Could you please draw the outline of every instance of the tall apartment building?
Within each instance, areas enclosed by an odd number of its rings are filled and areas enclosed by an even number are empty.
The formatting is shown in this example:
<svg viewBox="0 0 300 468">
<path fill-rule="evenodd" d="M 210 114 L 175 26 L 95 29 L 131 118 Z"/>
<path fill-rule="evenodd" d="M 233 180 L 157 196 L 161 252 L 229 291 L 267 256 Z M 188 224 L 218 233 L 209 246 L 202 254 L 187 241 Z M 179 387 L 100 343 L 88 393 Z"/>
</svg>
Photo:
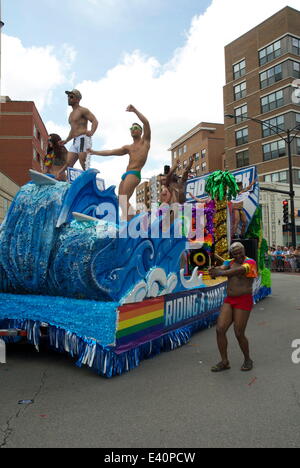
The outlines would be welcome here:
<svg viewBox="0 0 300 468">
<path fill-rule="evenodd" d="M 198 177 L 210 172 L 224 169 L 224 148 L 225 144 L 224 129 L 224 125 L 222 124 L 202 122 L 173 142 L 169 150 L 172 152 L 172 159 L 171 166 L 178 158 L 180 161 L 178 175 L 182 175 L 189 162 L 190 157 L 194 155 L 195 159 L 192 170 Z"/>
<path fill-rule="evenodd" d="M 140 209 L 144 204 L 149 210 L 150 208 L 150 195 L 149 182 L 147 181 L 140 184 L 139 185 L 136 189 L 136 203 L 137 209 Z"/>
<path fill-rule="evenodd" d="M 23 185 L 29 181 L 28 170 L 32 168 L 39 171 L 42 169 L 40 164 L 41 157 L 47 150 L 47 146 L 48 134 L 45 126 L 36 108 L 34 102 L 18 101 L 12 101 L 9 97 L 1 98 L 0 113 L 0 173 L 2 171 L 19 185 Z"/>
<path fill-rule="evenodd" d="M 142 183 L 137 187 L 136 192 L 136 205 L 137 209 L 143 209 L 145 205 L 147 209 L 150 210 L 152 205 L 156 204 L 160 201 L 160 197 L 162 186 L 162 178 L 165 177 L 161 174 L 153 177 L 147 181 Z"/>
<path fill-rule="evenodd" d="M 234 118 L 225 118 L 225 129 L 226 159 L 229 170 L 250 165 L 256 165 L 259 173 L 261 182 L 280 182 L 285 183 L 289 181 L 287 149 L 287 145 L 272 129 L 276 128 L 282 130 L 293 129 L 300 124 L 300 105 L 295 100 L 295 80 L 300 79 L 300 12 L 290 7 L 286 7 L 225 47 L 226 84 L 224 88 L 224 105 L 225 113 L 234 116 Z M 294 184 L 300 184 L 300 131 L 292 144 Z M 265 126 L 250 120 L 247 116 L 264 121 Z M 286 136 L 283 131 L 280 136 Z M 297 134 L 295 129 L 292 135 Z M 268 124 L 273 127 L 268 129 Z"/>
</svg>

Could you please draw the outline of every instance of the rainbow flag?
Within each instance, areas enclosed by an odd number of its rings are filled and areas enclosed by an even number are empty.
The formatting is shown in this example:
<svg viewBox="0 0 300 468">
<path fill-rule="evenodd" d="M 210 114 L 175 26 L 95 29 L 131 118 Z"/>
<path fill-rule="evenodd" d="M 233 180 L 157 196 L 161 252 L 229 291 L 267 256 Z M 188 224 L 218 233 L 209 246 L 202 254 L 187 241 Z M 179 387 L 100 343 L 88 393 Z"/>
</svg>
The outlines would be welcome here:
<svg viewBox="0 0 300 468">
<path fill-rule="evenodd" d="M 156 298 L 147 300 L 142 303 L 125 305 L 118 308 L 119 316 L 116 338 L 117 353 L 123 352 L 130 348 L 134 348 L 139 345 L 150 340 L 152 340 L 160 336 L 164 328 L 164 307 L 165 301 L 163 297 Z"/>
</svg>

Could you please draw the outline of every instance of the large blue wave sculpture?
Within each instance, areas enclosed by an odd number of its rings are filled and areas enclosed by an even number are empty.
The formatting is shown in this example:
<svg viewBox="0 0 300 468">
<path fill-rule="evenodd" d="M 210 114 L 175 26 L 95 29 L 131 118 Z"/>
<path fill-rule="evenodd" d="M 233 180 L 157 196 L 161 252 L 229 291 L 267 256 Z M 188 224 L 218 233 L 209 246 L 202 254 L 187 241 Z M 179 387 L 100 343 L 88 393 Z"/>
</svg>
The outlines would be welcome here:
<svg viewBox="0 0 300 468">
<path fill-rule="evenodd" d="M 97 190 L 95 182 L 97 171 L 91 170 L 82 174 L 71 186 L 67 183 L 40 186 L 30 183 L 23 187 L 15 199 L 0 230 L 0 291 L 4 292 L 23 293 L 118 302 L 138 283 L 143 280 L 151 269 L 162 268 L 166 274 L 179 272 L 180 256 L 185 247 L 186 238 L 174 238 L 175 225 L 171 226 L 169 236 L 154 238 L 149 234 L 153 227 L 149 226 L 148 235 L 136 238 L 122 236 L 122 232 L 129 225 L 120 226 L 112 223 L 110 214 L 104 218 L 107 225 L 115 231 L 116 237 L 109 237 L 99 227 L 103 221 L 80 222 L 72 221 L 72 210 L 102 218 L 108 210 L 101 210 L 101 203 L 106 206 L 112 206 L 113 210 L 117 208 L 117 200 L 112 187 L 102 193 Z M 131 223 L 137 223 L 135 218 Z"/>
</svg>

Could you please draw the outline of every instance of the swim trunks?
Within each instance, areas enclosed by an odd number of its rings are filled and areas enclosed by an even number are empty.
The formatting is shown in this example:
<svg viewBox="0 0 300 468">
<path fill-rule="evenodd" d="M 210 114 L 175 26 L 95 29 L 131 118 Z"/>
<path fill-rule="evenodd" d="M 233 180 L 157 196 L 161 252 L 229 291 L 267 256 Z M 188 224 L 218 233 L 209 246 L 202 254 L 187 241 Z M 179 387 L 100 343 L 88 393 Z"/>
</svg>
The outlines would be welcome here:
<svg viewBox="0 0 300 468">
<path fill-rule="evenodd" d="M 136 176 L 139 180 L 140 182 L 141 180 L 141 172 L 139 171 L 128 171 L 122 175 L 122 180 L 123 182 L 126 178 L 128 174 L 129 175 L 131 174 Z"/>
<path fill-rule="evenodd" d="M 251 311 L 254 303 L 252 294 L 245 294 L 247 295 L 235 296 L 229 296 L 225 298 L 224 303 L 230 304 L 233 308 L 247 311 Z"/>
<path fill-rule="evenodd" d="M 87 152 L 88 149 L 92 148 L 92 138 L 85 135 L 82 135 L 75 138 L 74 137 L 73 143 L 69 150 L 69 152 L 78 154 L 83 152 Z"/>
</svg>

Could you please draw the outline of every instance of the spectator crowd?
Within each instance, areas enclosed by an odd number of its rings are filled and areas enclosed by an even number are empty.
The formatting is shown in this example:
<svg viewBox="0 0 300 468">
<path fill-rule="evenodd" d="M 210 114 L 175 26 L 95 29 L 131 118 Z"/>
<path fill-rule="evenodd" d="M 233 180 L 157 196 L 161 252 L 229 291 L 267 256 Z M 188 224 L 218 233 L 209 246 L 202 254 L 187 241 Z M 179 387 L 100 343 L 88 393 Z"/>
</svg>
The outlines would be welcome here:
<svg viewBox="0 0 300 468">
<path fill-rule="evenodd" d="M 282 272 L 300 272 L 300 244 L 297 248 L 291 247 L 286 247 L 278 245 L 276 249 L 274 246 L 269 248 L 268 255 L 268 264 L 269 268 L 273 271 Z"/>
</svg>

